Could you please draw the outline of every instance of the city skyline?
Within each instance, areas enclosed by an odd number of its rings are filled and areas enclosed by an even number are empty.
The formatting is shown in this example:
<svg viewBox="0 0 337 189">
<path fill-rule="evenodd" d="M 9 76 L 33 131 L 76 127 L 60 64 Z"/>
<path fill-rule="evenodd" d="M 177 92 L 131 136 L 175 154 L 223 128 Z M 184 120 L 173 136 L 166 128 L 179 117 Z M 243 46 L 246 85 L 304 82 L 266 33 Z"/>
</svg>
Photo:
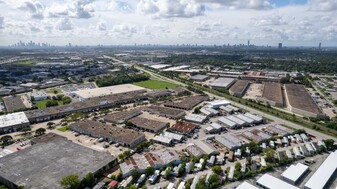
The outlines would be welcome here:
<svg viewBox="0 0 337 189">
<path fill-rule="evenodd" d="M 0 39 L 2 46 L 12 45 L 20 41 L 33 41 L 37 43 L 49 43 L 54 45 L 63 46 L 70 43 L 74 45 L 119 45 L 152 44 L 174 45 L 179 44 L 217 45 L 230 44 L 246 44 L 249 39 L 251 44 L 262 45 L 276 46 L 280 42 L 285 46 L 312 46 L 317 47 L 321 41 L 323 46 L 336 46 L 334 42 L 337 38 L 337 22 L 333 19 L 337 14 L 337 1 L 317 0 L 248 0 L 228 1 L 206 0 L 133 0 L 129 1 L 119 0 L 80 0 L 36 1 L 30 0 L 24 1 L 0 0 Z"/>
</svg>

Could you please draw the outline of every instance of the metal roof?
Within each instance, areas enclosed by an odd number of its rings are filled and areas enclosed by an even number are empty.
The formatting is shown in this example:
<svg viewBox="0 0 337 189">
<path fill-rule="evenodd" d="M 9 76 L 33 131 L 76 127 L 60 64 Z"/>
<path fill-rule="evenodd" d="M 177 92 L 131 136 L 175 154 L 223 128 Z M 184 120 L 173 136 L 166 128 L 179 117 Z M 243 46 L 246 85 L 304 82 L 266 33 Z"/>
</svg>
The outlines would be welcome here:
<svg viewBox="0 0 337 189">
<path fill-rule="evenodd" d="M 257 184 L 266 187 L 264 188 L 279 189 L 299 189 L 299 188 L 279 179 L 268 174 L 264 174 L 263 176 L 259 178 L 256 182 Z"/>
<path fill-rule="evenodd" d="M 246 182 L 244 182 L 235 189 L 259 189 L 259 188 L 245 181 Z"/>
<path fill-rule="evenodd" d="M 283 172 L 281 176 L 293 182 L 293 183 L 297 182 L 300 178 L 309 168 L 309 167 L 301 163 L 297 163 L 296 165 L 291 165 L 287 170 Z"/>
</svg>

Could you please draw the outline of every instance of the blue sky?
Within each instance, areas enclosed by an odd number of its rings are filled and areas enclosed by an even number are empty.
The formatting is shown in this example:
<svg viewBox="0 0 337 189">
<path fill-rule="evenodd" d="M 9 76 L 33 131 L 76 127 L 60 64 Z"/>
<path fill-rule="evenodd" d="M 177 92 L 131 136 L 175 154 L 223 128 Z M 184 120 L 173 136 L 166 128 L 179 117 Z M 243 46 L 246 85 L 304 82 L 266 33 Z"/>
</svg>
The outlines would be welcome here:
<svg viewBox="0 0 337 189">
<path fill-rule="evenodd" d="M 126 44 L 131 45 L 135 43 L 140 44 L 203 44 L 207 45 L 238 44 L 242 43 L 246 44 L 247 40 L 256 45 L 269 45 L 276 46 L 280 41 L 286 46 L 317 46 L 320 41 L 323 46 L 335 46 L 337 39 L 337 11 L 337 0 L 52 0 L 0 0 L 0 45 L 7 45 L 15 43 L 20 40 L 25 41 L 47 42 L 57 45 L 65 45 L 69 43 L 80 45 L 95 45 L 99 44 L 110 45 Z"/>
</svg>

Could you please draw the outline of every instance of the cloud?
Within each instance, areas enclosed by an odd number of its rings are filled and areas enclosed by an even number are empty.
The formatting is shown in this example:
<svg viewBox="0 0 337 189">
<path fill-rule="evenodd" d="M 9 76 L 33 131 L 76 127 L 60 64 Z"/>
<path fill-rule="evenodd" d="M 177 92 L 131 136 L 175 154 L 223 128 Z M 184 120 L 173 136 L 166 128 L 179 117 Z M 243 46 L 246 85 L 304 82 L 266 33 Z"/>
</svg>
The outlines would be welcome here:
<svg viewBox="0 0 337 189">
<path fill-rule="evenodd" d="M 197 2 L 202 3 L 212 3 L 227 7 L 231 9 L 252 9 L 261 10 L 273 8 L 269 0 L 196 0 Z"/>
<path fill-rule="evenodd" d="M 123 37 L 132 37 L 132 35 L 137 33 L 138 30 L 136 26 L 131 24 L 122 23 L 122 24 L 117 25 L 113 26 L 112 31 L 111 29 L 112 34 L 116 34 Z"/>
<path fill-rule="evenodd" d="M 0 17 L 0 29 L 4 29 L 4 17 Z"/>
<path fill-rule="evenodd" d="M 106 24 L 103 22 L 99 22 L 97 25 L 97 29 L 100 31 L 106 31 L 107 27 L 106 29 Z"/>
<path fill-rule="evenodd" d="M 113 0 L 108 4 L 108 8 L 112 10 L 117 10 L 119 11 L 128 13 L 133 12 L 134 9 L 131 4 L 127 3 L 126 1 L 120 0 Z"/>
<path fill-rule="evenodd" d="M 56 29 L 63 31 L 66 30 L 71 30 L 73 29 L 73 25 L 69 19 L 68 18 L 64 18 L 62 19 L 56 23 Z"/>
<path fill-rule="evenodd" d="M 94 6 L 93 4 L 94 0 L 75 0 L 69 2 L 64 5 L 65 4 L 55 4 L 55 3 L 52 5 L 47 9 L 47 13 L 48 17 L 52 17 L 56 18 L 61 17 L 67 17 L 83 19 L 87 19 L 93 17 L 95 10 L 94 11 Z"/>
<path fill-rule="evenodd" d="M 24 1 L 20 7 L 18 7 L 22 10 L 25 10 L 30 12 L 31 16 L 31 18 L 36 19 L 43 19 L 44 17 L 44 10 L 45 8 L 43 4 L 38 1 Z"/>
<path fill-rule="evenodd" d="M 272 16 L 268 16 L 260 18 L 255 18 L 252 20 L 256 21 L 254 23 L 255 26 L 276 26 L 285 25 L 288 23 L 283 19 L 284 18 L 278 15 L 270 15 Z"/>
<path fill-rule="evenodd" d="M 324 11 L 332 11 L 337 10 L 337 0 L 310 0 L 309 3 L 310 4 L 310 8 L 311 10 Z"/>
<path fill-rule="evenodd" d="M 205 11 L 205 6 L 202 4 L 196 3 L 195 1 L 191 0 L 163 0 L 159 1 L 153 0 L 142 0 L 138 3 L 137 10 L 140 12 L 146 15 L 151 15 L 155 18 L 167 18 L 178 17 L 189 18 L 204 15 Z"/>
</svg>

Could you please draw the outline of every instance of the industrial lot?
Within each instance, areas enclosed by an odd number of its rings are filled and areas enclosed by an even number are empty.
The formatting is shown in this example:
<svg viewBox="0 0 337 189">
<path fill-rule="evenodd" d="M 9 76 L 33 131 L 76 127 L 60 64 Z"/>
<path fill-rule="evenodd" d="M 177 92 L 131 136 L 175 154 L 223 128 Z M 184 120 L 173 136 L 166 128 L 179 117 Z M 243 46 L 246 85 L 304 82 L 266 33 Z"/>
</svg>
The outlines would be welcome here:
<svg viewBox="0 0 337 189">
<path fill-rule="evenodd" d="M 250 71 L 244 74 L 237 71 L 223 71 L 216 69 L 206 74 L 198 68 L 187 65 L 174 66 L 134 59 L 130 56 L 117 54 L 112 57 L 103 55 L 98 56 L 94 59 L 101 62 L 94 74 L 85 73 L 89 65 L 82 65 L 80 59 L 74 59 L 67 73 L 72 75 L 75 69 L 83 66 L 82 81 L 65 81 L 46 87 L 43 79 L 38 87 L 25 87 L 23 91 L 3 89 L 1 107 L 4 113 L 0 117 L 0 131 L 3 147 L 0 151 L 0 183 L 8 188 L 64 188 L 59 181 L 70 175 L 75 175 L 80 179 L 85 179 L 90 172 L 96 177 L 95 183 L 88 188 L 127 188 L 131 186 L 142 188 L 196 189 L 205 186 L 212 188 L 237 188 L 241 189 L 268 188 L 272 189 L 297 188 L 306 189 L 337 188 L 337 153 L 333 139 L 325 133 L 303 127 L 294 127 L 297 117 L 309 119 L 325 119 L 335 114 L 328 98 L 320 98 L 320 92 L 301 84 L 280 83 L 285 73 Z M 161 81 L 164 87 L 155 87 L 134 82 L 122 82 L 109 86 L 98 86 L 95 75 L 100 75 L 102 79 L 116 70 L 128 70 L 130 75 L 147 74 L 151 77 L 141 82 Z M 293 122 L 276 119 L 270 114 L 250 108 L 233 100 L 232 97 L 249 102 L 253 101 L 264 107 L 286 113 L 294 117 Z M 159 72 L 173 72 L 183 73 L 189 83 L 169 78 Z M 324 82 L 316 79 L 314 87 L 323 87 Z M 40 65 L 48 71 L 48 63 Z M 221 93 L 228 94 L 227 98 L 217 95 Z M 108 70 L 110 64 L 114 65 L 114 70 Z M 127 59 L 132 59 L 135 63 L 128 63 Z M 211 89 L 219 92 L 212 95 Z"/>
</svg>

